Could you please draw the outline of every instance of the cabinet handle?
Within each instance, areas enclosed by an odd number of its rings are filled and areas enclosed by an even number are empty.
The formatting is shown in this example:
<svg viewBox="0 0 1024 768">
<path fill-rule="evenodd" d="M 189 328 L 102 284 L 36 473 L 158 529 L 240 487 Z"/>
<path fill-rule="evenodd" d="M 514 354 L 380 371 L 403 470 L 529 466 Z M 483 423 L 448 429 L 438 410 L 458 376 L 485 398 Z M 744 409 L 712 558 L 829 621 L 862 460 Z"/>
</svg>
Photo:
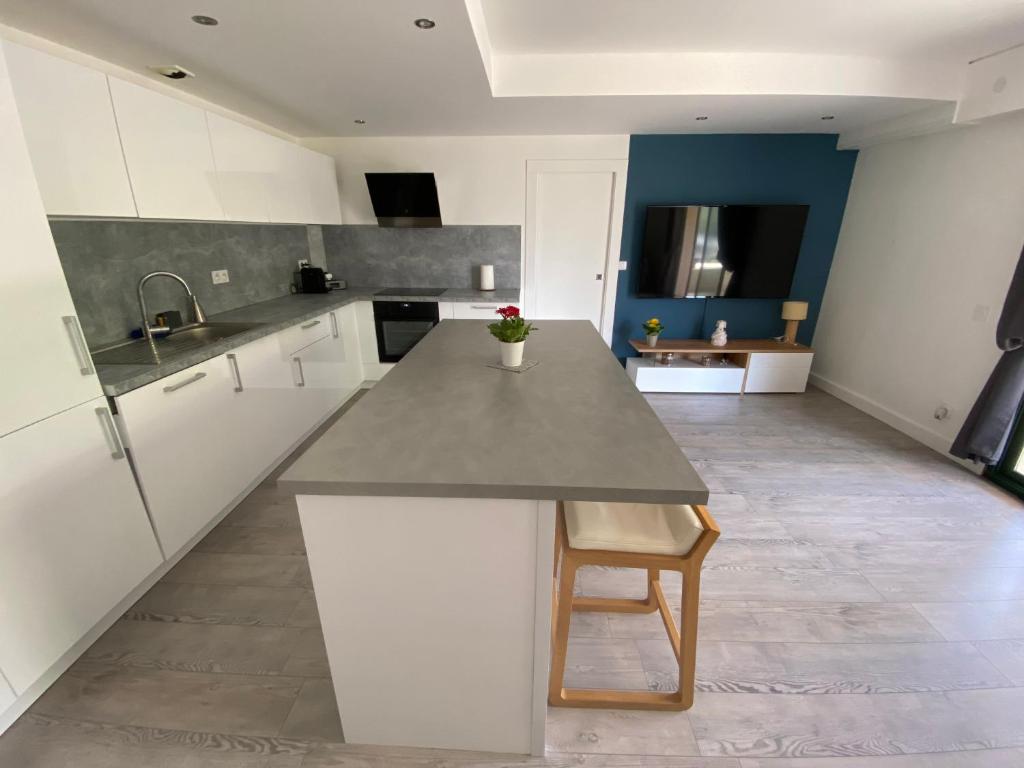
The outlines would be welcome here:
<svg viewBox="0 0 1024 768">
<path fill-rule="evenodd" d="M 305 330 L 314 327 L 322 322 L 318 319 L 305 324 L 301 325 L 301 329 Z"/>
<path fill-rule="evenodd" d="M 299 378 L 295 385 L 298 387 L 304 387 L 305 385 L 304 373 L 301 358 L 297 356 L 292 359 L 296 364 Z"/>
<path fill-rule="evenodd" d="M 198 372 L 189 378 L 168 386 L 163 387 L 163 391 L 166 393 L 172 393 L 188 385 L 196 382 L 206 377 L 208 375 L 204 372 Z"/>
<path fill-rule="evenodd" d="M 125 459 L 125 453 L 111 415 L 109 409 L 105 407 L 96 407 L 95 411 L 100 421 L 101 426 L 111 451 L 111 458 L 115 460 Z"/>
<path fill-rule="evenodd" d="M 497 310 L 497 305 L 471 305 L 471 309 L 486 310 Z"/>
<path fill-rule="evenodd" d="M 235 384 L 234 391 L 237 393 L 243 392 L 243 386 L 236 354 L 232 353 L 228 353 L 226 356 L 231 366 Z"/>
<path fill-rule="evenodd" d="M 331 318 L 332 334 L 333 338 L 339 338 L 339 326 L 337 318 L 335 312 L 331 311 L 329 314 L 330 320 Z"/>
<path fill-rule="evenodd" d="M 63 322 L 70 337 L 73 349 L 80 369 L 80 373 L 84 376 L 93 375 L 94 369 L 91 358 L 84 340 L 77 316 L 72 315 L 62 317 Z"/>
</svg>

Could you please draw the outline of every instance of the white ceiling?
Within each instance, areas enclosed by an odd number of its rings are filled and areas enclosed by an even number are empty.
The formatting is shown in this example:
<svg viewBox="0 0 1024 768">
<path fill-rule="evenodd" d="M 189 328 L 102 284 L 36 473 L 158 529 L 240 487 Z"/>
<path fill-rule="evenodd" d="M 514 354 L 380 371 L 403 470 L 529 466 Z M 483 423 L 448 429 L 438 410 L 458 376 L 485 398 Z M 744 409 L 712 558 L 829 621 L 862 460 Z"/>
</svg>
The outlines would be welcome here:
<svg viewBox="0 0 1024 768">
<path fill-rule="evenodd" d="M 502 54 L 545 53 L 644 52 L 779 52 L 927 58 L 964 62 L 1024 41 L 1024 4 L 1018 0 L 703 0 L 695 3 L 684 0 L 482 0 L 493 49 Z"/>
<path fill-rule="evenodd" d="M 1024 3 L 1001 0 L 547 0 L 195 0 L 187 5 L 161 0 L 0 0 L 0 22 L 144 74 L 148 65 L 177 63 L 199 76 L 174 86 L 297 136 L 463 135 L 685 132 L 840 132 L 922 110 L 954 98 L 959 85 L 952 76 L 968 59 L 1024 40 Z M 480 48 L 470 19 L 474 8 L 482 16 L 486 39 Z M 220 26 L 203 27 L 190 22 L 196 12 L 219 18 Z M 426 16 L 438 22 L 436 30 L 418 31 L 412 20 Z M 624 67 L 615 54 L 635 54 Z M 727 52 L 757 55 L 724 59 Z"/>
</svg>

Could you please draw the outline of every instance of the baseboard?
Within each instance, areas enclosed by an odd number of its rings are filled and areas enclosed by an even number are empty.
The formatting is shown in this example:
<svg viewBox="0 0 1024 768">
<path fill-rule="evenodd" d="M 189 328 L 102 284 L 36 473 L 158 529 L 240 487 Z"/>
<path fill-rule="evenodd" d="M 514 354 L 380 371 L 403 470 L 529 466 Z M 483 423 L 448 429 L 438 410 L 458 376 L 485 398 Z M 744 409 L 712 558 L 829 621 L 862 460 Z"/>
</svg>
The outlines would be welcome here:
<svg viewBox="0 0 1024 768">
<path fill-rule="evenodd" d="M 334 416 L 360 388 L 350 393 L 333 409 L 310 428 L 297 440 L 279 455 L 277 459 L 218 513 L 194 536 L 176 552 L 165 560 L 52 665 L 40 678 L 15 699 L 14 703 L 0 714 L 0 736 L 4 733 L 55 681 L 133 605 L 187 554 L 243 500 L 257 487 L 276 471 L 283 462 L 326 422 Z"/>
<path fill-rule="evenodd" d="M 955 462 L 977 474 L 981 474 L 984 468 L 971 462 L 959 459 L 949 454 L 950 442 L 948 438 L 911 420 L 871 399 L 812 371 L 809 376 L 809 382 L 824 391 L 877 419 Z"/>
</svg>

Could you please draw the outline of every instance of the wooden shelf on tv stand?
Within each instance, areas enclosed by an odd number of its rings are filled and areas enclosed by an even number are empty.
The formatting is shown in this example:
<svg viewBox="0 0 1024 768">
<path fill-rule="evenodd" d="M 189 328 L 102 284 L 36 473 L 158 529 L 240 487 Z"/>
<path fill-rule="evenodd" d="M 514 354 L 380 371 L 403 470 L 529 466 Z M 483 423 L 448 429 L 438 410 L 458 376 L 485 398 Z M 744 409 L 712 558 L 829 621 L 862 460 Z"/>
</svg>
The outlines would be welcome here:
<svg viewBox="0 0 1024 768">
<path fill-rule="evenodd" d="M 720 348 L 703 339 L 660 339 L 654 348 L 644 340 L 634 339 L 628 343 L 643 357 L 627 359 L 627 373 L 642 391 L 659 392 L 727 392 L 742 394 L 749 392 L 804 392 L 814 350 L 807 346 L 768 339 L 732 340 Z M 716 362 L 710 367 L 700 365 L 707 359 Z"/>
</svg>

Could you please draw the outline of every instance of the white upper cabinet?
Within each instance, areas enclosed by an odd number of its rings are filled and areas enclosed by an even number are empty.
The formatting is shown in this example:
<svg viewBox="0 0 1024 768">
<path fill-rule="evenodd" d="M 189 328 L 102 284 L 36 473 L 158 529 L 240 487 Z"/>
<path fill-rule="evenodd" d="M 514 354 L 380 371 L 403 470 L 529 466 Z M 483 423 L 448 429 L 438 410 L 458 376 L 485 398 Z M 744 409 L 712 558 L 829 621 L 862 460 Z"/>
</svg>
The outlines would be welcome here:
<svg viewBox="0 0 1024 768">
<path fill-rule="evenodd" d="M 82 215 L 132 217 L 137 215 L 121 148 L 106 76 L 102 73 L 22 45 L 4 43 L 9 71 L 27 143 L 46 212 L 51 215 Z"/>
<path fill-rule="evenodd" d="M 0 272 L 4 276 L 0 283 L 0 362 L 0 436 L 102 394 L 78 322 L 42 204 L 22 130 L 3 55 L 0 55 Z"/>
<path fill-rule="evenodd" d="M 218 184 L 205 111 L 152 90 L 111 77 L 109 83 L 126 162 L 139 216 L 145 218 L 223 220 L 225 216 L 218 195 Z"/>
<path fill-rule="evenodd" d="M 225 218 L 230 221 L 271 222 L 270 198 L 274 175 L 272 137 L 262 132 L 214 113 L 207 113 L 210 138 L 216 170 L 217 185 Z"/>
<path fill-rule="evenodd" d="M 332 157 L 302 147 L 301 167 L 310 190 L 311 206 L 309 223 L 322 224 L 342 224 L 335 163 Z"/>
</svg>

